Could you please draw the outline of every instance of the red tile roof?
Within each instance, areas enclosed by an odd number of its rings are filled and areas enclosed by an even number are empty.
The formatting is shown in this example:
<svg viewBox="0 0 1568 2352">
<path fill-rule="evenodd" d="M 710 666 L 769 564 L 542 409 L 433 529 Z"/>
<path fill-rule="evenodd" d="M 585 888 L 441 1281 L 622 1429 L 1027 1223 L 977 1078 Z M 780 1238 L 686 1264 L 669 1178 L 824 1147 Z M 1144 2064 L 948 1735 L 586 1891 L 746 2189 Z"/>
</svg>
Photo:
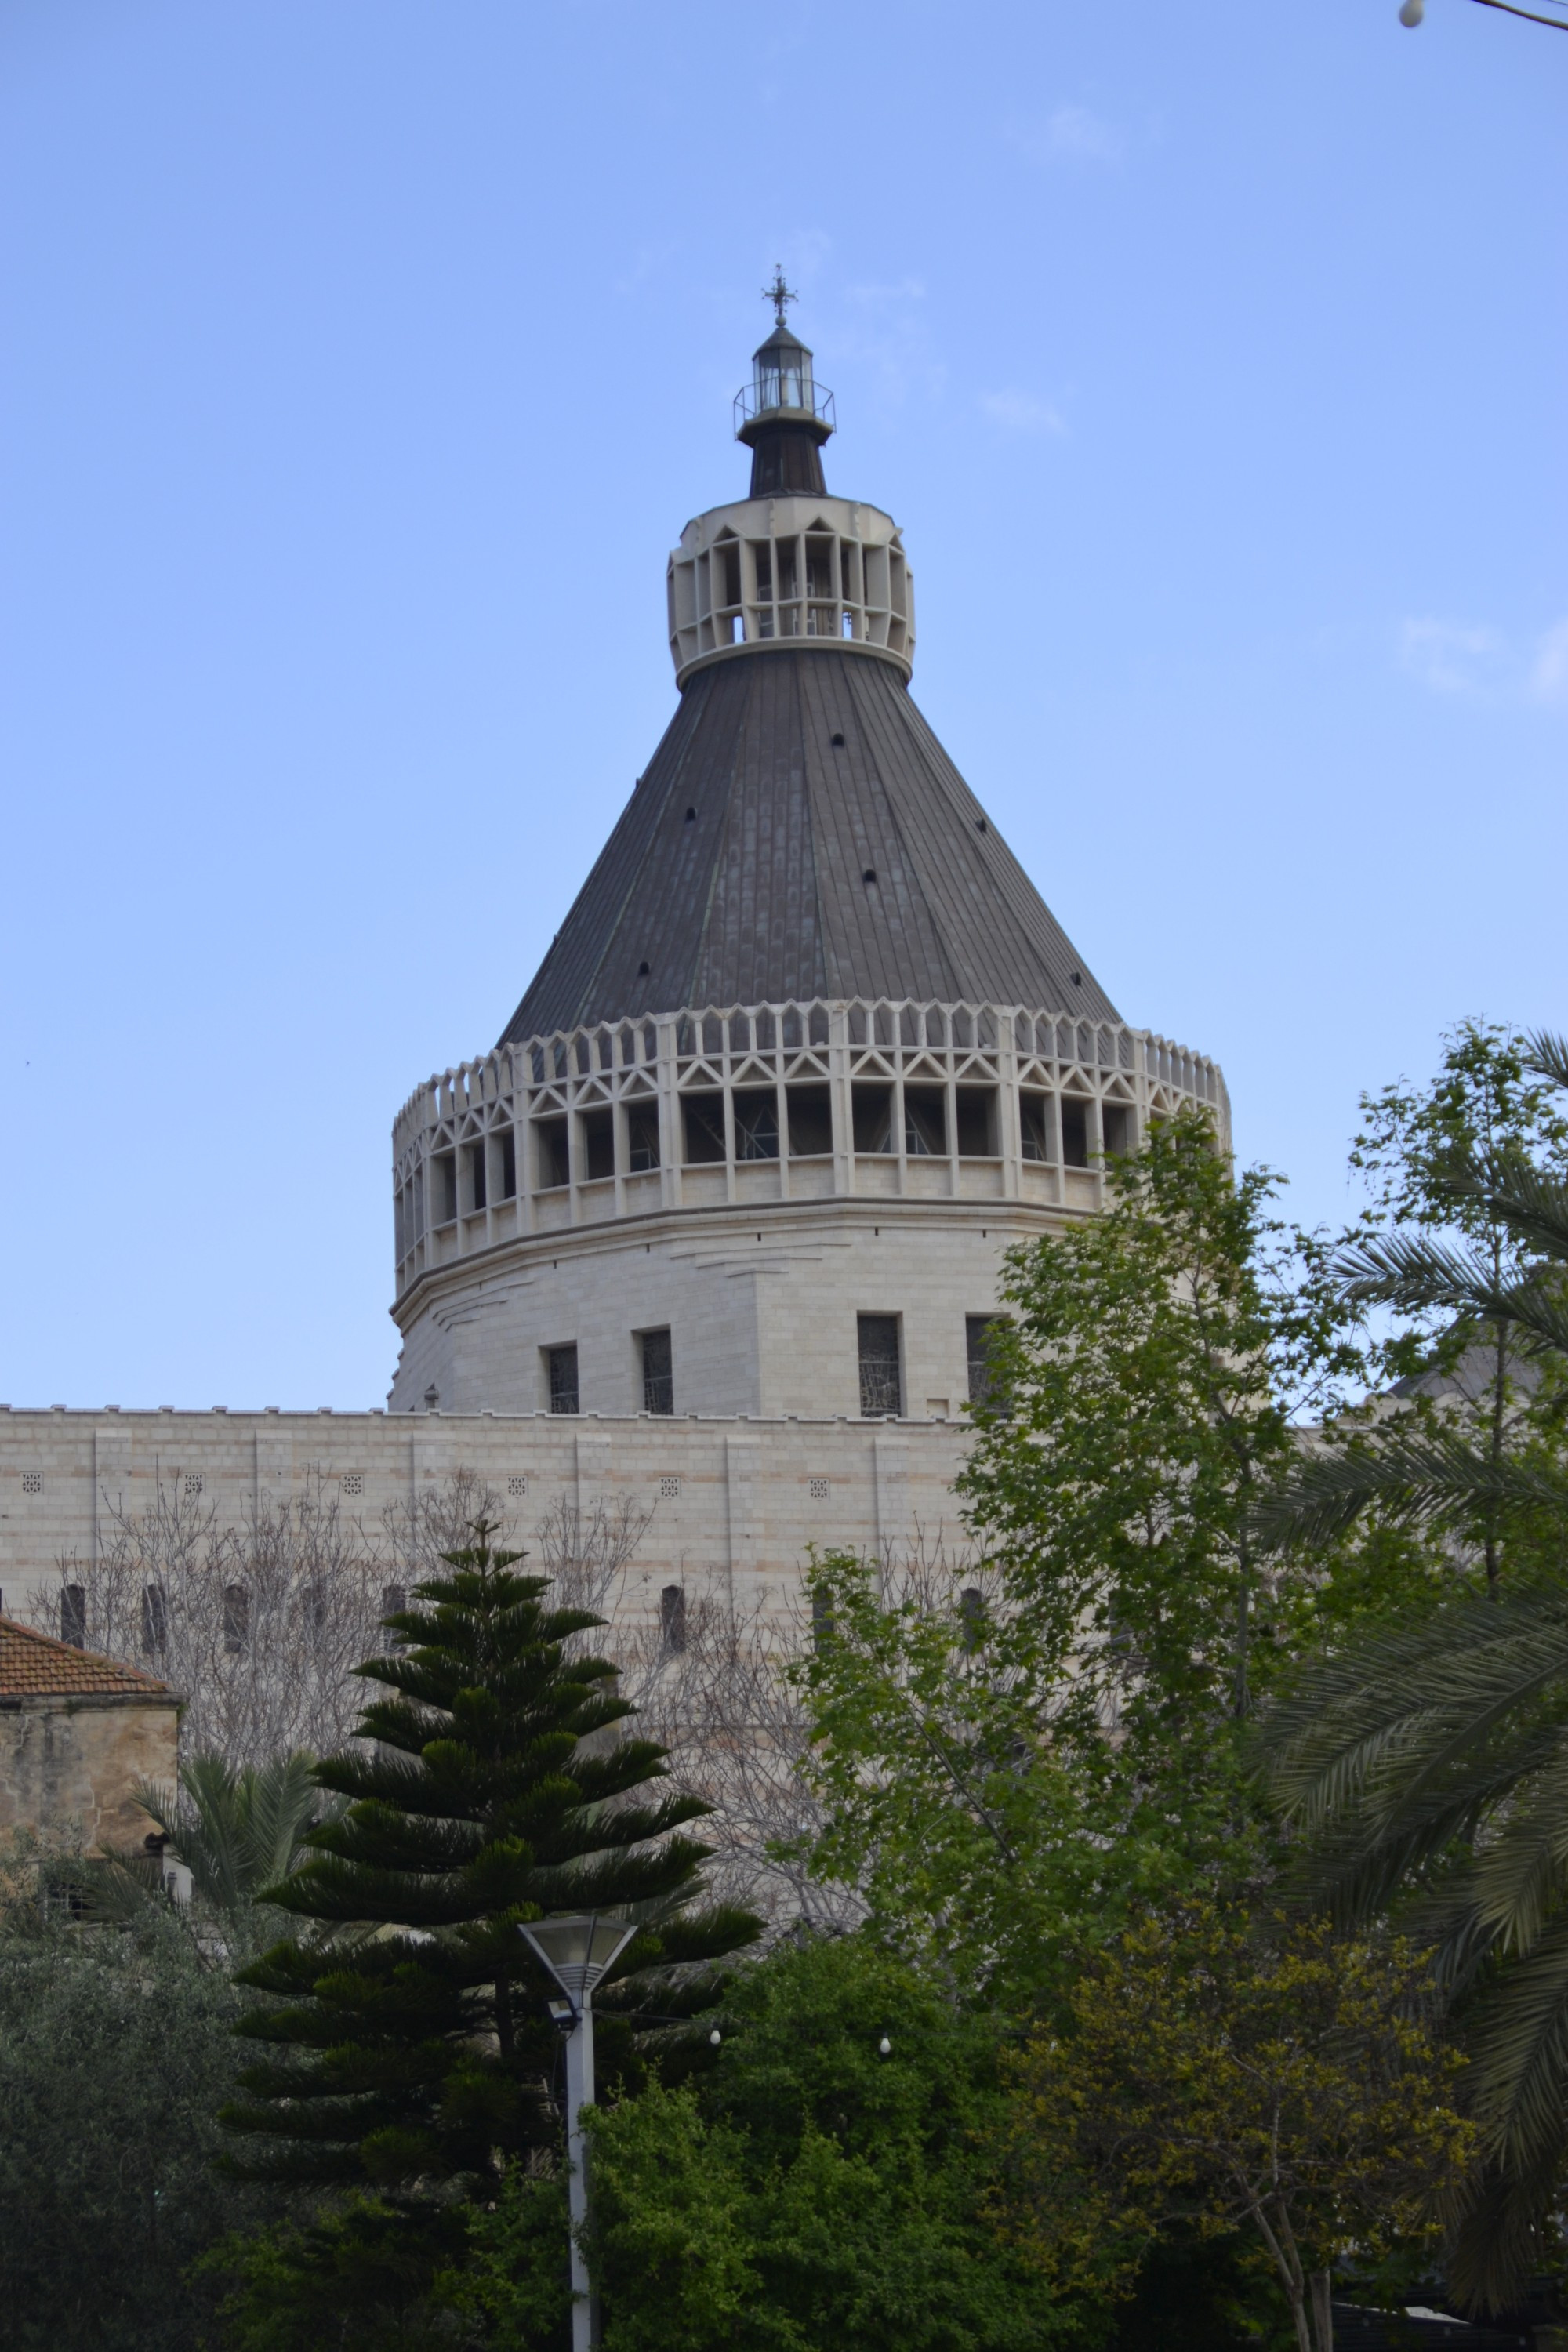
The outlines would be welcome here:
<svg viewBox="0 0 1568 2352">
<path fill-rule="evenodd" d="M 167 1685 L 134 1667 L 78 1648 L 0 1615 L 0 1699 L 34 1696 L 92 1696 L 174 1694 Z"/>
</svg>

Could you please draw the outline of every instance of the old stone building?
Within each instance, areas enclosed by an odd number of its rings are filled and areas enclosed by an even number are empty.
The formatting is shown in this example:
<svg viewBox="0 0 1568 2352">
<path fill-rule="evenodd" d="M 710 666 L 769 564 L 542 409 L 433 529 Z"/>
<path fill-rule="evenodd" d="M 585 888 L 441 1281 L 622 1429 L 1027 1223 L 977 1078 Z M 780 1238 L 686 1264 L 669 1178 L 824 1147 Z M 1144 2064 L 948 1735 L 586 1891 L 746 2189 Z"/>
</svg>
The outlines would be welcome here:
<svg viewBox="0 0 1568 2352">
<path fill-rule="evenodd" d="M 640 1576 L 661 1591 L 698 1579 L 787 1580 L 812 1542 L 880 1549 L 954 1522 L 951 1487 L 1006 1248 L 1096 1213 L 1104 1153 L 1131 1148 L 1152 1117 L 1195 1101 L 1228 1133 L 1227 1097 L 1216 1065 L 1121 1017 L 923 719 L 910 690 L 916 645 L 913 579 L 900 527 L 875 506 L 828 493 L 822 466 L 834 405 L 783 313 L 736 404 L 736 436 L 751 452 L 749 492 L 689 521 L 667 567 L 667 620 L 679 701 L 666 734 L 497 1045 L 415 1088 L 394 1125 L 394 1302 L 403 1345 L 385 1412 L 358 1414 L 0 1412 L 0 1587 L 10 1596 L 103 1544 L 106 1525 L 169 1482 L 228 1516 L 318 1480 L 370 1521 L 459 1466 L 480 1471 L 523 1525 L 546 1504 L 627 1494 L 654 1509 Z"/>
<path fill-rule="evenodd" d="M 149 1675 L 0 1617 L 0 1839 L 22 1830 L 56 1837 L 91 1852 L 141 1850 L 149 1824 L 133 1794 L 139 1780 L 169 1787 L 175 1779 L 180 1696 Z"/>
</svg>

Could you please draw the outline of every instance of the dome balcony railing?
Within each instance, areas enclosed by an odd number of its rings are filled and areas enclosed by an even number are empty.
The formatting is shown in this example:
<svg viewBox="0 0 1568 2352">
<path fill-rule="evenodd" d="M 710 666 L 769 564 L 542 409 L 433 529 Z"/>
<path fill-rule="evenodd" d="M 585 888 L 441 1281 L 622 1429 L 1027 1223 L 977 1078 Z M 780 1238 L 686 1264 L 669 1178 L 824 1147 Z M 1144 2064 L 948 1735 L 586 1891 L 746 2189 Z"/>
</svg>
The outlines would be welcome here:
<svg viewBox="0 0 1568 2352">
<path fill-rule="evenodd" d="M 744 428 L 764 418 L 775 418 L 784 423 L 809 418 L 831 431 L 837 430 L 833 392 L 796 375 L 788 374 L 752 382 L 736 394 L 733 404 L 735 437 L 741 437 Z"/>
<path fill-rule="evenodd" d="M 1105 1157 L 1135 1149 L 1150 1124 L 1187 1102 L 1207 1108 L 1227 1147 L 1230 1113 L 1221 1070 L 1210 1058 L 1120 1023 L 1012 1006 L 857 998 L 650 1013 L 518 1042 L 431 1079 L 407 1100 L 394 1132 L 397 1293 L 429 1270 L 508 1242 L 560 1241 L 574 1228 L 603 1234 L 605 1222 L 701 1210 L 742 1213 L 850 1198 L 990 1203 L 989 1212 L 1091 1213 L 1102 1202 Z"/>
</svg>

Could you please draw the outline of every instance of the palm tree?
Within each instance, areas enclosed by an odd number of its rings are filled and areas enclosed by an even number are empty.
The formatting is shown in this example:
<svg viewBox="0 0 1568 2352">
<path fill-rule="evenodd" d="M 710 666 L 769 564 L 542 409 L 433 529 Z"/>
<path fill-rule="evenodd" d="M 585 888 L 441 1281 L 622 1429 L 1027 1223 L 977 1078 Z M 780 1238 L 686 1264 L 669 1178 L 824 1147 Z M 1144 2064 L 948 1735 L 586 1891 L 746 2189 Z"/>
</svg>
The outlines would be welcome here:
<svg viewBox="0 0 1568 2352">
<path fill-rule="evenodd" d="M 272 1906 L 258 1906 L 263 1890 L 289 1877 L 304 1859 L 306 1839 L 338 1806 L 315 1783 L 315 1759 L 296 1751 L 257 1766 L 236 1768 L 217 1755 L 196 1756 L 181 1767 L 178 1790 L 139 1783 L 136 1798 L 175 1858 L 190 1871 L 192 1897 L 210 1916 L 229 1959 L 251 1957 L 260 1945 L 276 1939 L 281 1922 Z"/>
<path fill-rule="evenodd" d="M 1299 1890 L 1347 1922 L 1377 1916 L 1404 1896 L 1434 1948 L 1470 2053 L 1469 2096 L 1487 2134 L 1485 2170 L 1458 2210 L 1450 2273 L 1457 2289 L 1497 2308 L 1532 2266 L 1542 2217 L 1568 2152 L 1568 1472 L 1548 1448 L 1521 1454 L 1497 1415 L 1477 1433 L 1443 1414 L 1397 1414 L 1354 1445 L 1314 1453 L 1273 1496 L 1262 1517 L 1275 1542 L 1331 1539 L 1372 1505 L 1396 1521 L 1488 1538 L 1485 1588 L 1360 1638 L 1309 1669 L 1267 1720 L 1262 1737 L 1272 1790 L 1301 1842 Z M 1408 1311 L 1436 1308 L 1493 1330 L 1543 1378 L 1568 1372 L 1568 1187 L 1517 1159 L 1474 1159 L 1455 1172 L 1454 1194 L 1486 1210 L 1518 1246 L 1509 1271 L 1479 1250 L 1407 1235 L 1358 1245 L 1341 1261 L 1348 1296 Z M 1550 1530 L 1563 1558 L 1518 1582 L 1499 1578 L 1498 1530 L 1518 1514 Z M 1543 1035 L 1531 1039 L 1530 1067 L 1568 1087 L 1568 1042 Z"/>
</svg>

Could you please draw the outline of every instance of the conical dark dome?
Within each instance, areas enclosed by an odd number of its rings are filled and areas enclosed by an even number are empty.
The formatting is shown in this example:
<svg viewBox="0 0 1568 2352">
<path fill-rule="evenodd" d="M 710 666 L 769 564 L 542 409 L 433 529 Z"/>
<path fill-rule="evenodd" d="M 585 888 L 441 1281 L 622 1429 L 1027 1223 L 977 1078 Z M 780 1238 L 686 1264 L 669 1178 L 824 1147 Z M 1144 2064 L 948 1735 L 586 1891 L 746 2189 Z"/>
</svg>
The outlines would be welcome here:
<svg viewBox="0 0 1568 2352">
<path fill-rule="evenodd" d="M 691 674 L 665 737 L 500 1041 L 504 1044 L 626 1015 L 827 996 L 984 1002 L 1120 1018 L 922 718 L 895 663 L 830 645 L 788 648 L 773 644 L 732 654 Z"/>
</svg>

